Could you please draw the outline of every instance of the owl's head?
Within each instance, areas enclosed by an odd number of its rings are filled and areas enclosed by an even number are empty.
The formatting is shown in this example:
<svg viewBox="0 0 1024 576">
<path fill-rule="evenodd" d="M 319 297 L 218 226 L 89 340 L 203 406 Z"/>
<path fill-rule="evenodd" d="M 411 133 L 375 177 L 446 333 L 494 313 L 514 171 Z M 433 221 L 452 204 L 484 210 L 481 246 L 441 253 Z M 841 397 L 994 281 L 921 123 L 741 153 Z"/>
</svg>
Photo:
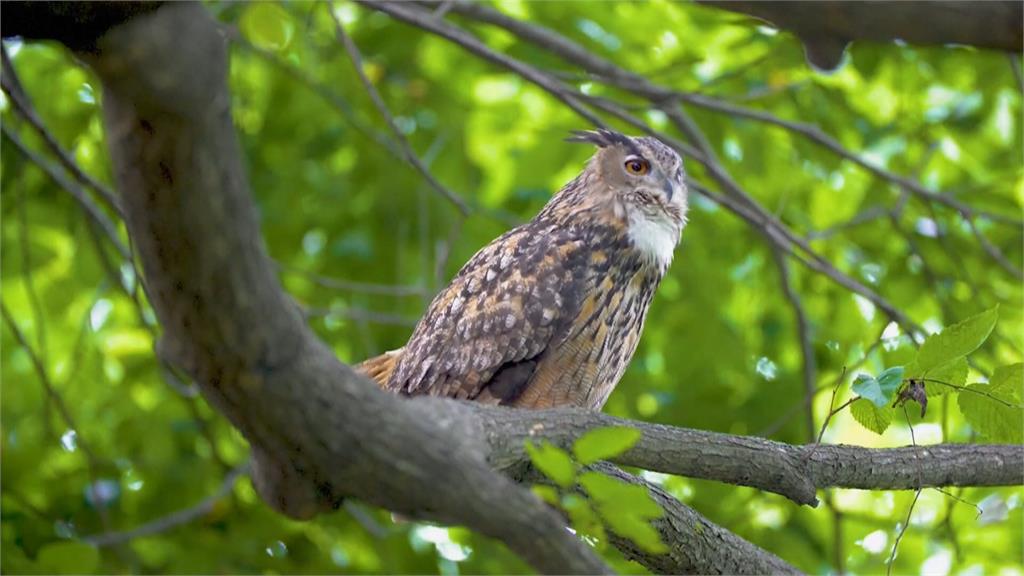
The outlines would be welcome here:
<svg viewBox="0 0 1024 576">
<path fill-rule="evenodd" d="M 625 224 L 631 241 L 638 250 L 660 266 L 667 268 L 686 222 L 688 194 L 681 158 L 675 151 L 657 139 L 649 137 L 631 137 L 609 130 L 602 129 L 595 131 L 577 131 L 567 140 L 594 144 L 599 147 L 588 167 L 612 208 Z"/>
</svg>

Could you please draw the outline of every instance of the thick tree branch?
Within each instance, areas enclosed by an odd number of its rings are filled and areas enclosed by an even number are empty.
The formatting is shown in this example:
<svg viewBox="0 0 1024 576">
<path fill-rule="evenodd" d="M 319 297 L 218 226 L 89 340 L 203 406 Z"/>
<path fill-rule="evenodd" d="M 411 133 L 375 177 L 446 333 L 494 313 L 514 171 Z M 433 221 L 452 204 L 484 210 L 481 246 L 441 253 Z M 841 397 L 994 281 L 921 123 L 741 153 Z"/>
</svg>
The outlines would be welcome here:
<svg viewBox="0 0 1024 576">
<path fill-rule="evenodd" d="M 757 17 L 796 34 L 803 42 L 808 60 L 819 67 L 828 70 L 839 66 L 845 45 L 854 40 L 890 41 L 898 39 L 909 43 L 932 45 L 960 44 L 1019 53 L 1024 39 L 1020 23 L 1024 15 L 1021 2 L 1009 1 L 978 2 L 960 1 L 862 1 L 836 0 L 828 2 L 808 1 L 736 1 L 700 0 L 704 4 Z"/>
<path fill-rule="evenodd" d="M 631 450 L 611 460 L 615 463 L 660 472 L 750 486 L 780 494 L 800 504 L 816 504 L 816 489 L 832 487 L 872 489 L 906 489 L 941 486 L 1007 486 L 1024 484 L 1024 445 L 947 444 L 887 449 L 876 449 L 838 445 L 794 445 L 753 437 L 732 435 L 624 420 L 604 414 L 567 409 L 533 411 L 481 409 L 471 405 L 486 432 L 491 462 L 498 468 L 507 469 L 524 460 L 524 442 L 544 440 L 568 449 L 574 440 L 590 429 L 609 426 L 627 426 L 643 431 L 641 439 Z"/>
<path fill-rule="evenodd" d="M 638 562 L 655 573 L 670 574 L 679 573 L 681 569 L 687 573 L 717 574 L 800 574 L 799 570 L 774 555 L 763 550 L 708 520 L 660 488 L 644 481 L 613 466 L 601 463 L 594 468 L 605 474 L 631 484 L 645 485 L 652 497 L 664 512 L 664 516 L 651 522 L 669 549 L 666 554 L 655 555 L 644 551 L 627 539 L 610 534 L 611 541 L 626 557 Z"/>
</svg>

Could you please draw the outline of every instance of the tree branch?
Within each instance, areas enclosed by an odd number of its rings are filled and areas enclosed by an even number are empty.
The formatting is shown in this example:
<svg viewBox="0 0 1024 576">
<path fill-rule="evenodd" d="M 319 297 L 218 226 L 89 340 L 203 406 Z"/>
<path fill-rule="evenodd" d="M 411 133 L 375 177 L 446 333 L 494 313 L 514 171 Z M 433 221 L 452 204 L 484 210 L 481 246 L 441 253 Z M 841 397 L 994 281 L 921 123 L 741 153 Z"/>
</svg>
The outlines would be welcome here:
<svg viewBox="0 0 1024 576">
<path fill-rule="evenodd" d="M 1019 53 L 1024 38 L 1020 24 L 1023 16 L 1020 2 L 1005 1 L 980 3 L 963 1 L 868 2 L 843 0 L 827 2 L 805 1 L 736 1 L 702 0 L 703 4 L 749 15 L 771 22 L 777 27 L 794 32 L 803 41 L 808 61 L 828 71 L 839 65 L 846 44 L 854 40 L 890 41 L 898 39 L 910 43 L 931 45 L 962 44 Z"/>
<path fill-rule="evenodd" d="M 385 121 L 393 135 L 394 139 L 398 142 L 403 155 L 408 163 L 414 167 L 428 184 L 455 206 L 463 217 L 467 216 L 470 212 L 468 205 L 456 194 L 438 181 L 415 152 L 395 122 L 394 118 L 380 94 L 367 76 L 363 66 L 362 56 L 357 46 L 345 31 L 343 27 L 333 12 L 331 5 L 327 3 L 328 11 L 334 25 L 336 38 L 347 52 L 360 81 L 374 105 Z"/>
<path fill-rule="evenodd" d="M 246 463 L 231 470 L 226 476 L 216 491 L 195 505 L 167 515 L 129 530 L 116 532 L 106 532 L 90 536 L 82 537 L 82 541 L 98 547 L 104 547 L 127 542 L 139 538 L 160 534 L 181 525 L 190 523 L 209 513 L 217 503 L 231 493 L 237 480 L 248 472 L 250 463 Z"/>
<path fill-rule="evenodd" d="M 779 494 L 801 504 L 816 504 L 816 489 L 834 487 L 884 490 L 942 486 L 1007 486 L 1024 484 L 1024 445 L 946 444 L 885 449 L 876 449 L 839 445 L 794 445 L 753 437 L 733 435 L 625 420 L 603 414 L 571 409 L 534 411 L 481 409 L 471 405 L 487 436 L 490 462 L 499 469 L 509 469 L 526 458 L 524 446 L 526 441 L 546 440 L 557 446 L 570 449 L 574 440 L 590 429 L 611 426 L 625 426 L 640 430 L 643 434 L 637 445 L 611 460 L 615 463 L 659 472 L 749 486 Z M 923 469 L 918 479 L 918 461 Z"/>
</svg>

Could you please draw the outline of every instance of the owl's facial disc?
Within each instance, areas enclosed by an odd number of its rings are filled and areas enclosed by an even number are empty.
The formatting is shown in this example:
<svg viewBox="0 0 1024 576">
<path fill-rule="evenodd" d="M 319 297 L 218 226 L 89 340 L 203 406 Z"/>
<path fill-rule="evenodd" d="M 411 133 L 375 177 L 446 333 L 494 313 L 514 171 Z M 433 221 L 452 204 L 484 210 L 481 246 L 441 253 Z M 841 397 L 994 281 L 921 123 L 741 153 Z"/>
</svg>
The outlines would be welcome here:
<svg viewBox="0 0 1024 576">
<path fill-rule="evenodd" d="M 621 155 L 621 178 L 620 185 L 624 198 L 636 208 L 653 219 L 660 220 L 664 218 L 682 228 L 685 218 L 687 192 L 680 157 L 672 150 L 663 144 L 651 138 L 633 139 L 633 146 L 620 148 L 617 152 Z"/>
<path fill-rule="evenodd" d="M 673 254 L 686 220 L 687 194 L 680 157 L 674 151 L 655 139 L 649 138 L 631 139 L 633 147 L 620 146 L 620 197 L 624 208 L 629 237 L 634 247 L 652 264 L 663 272 L 672 261 Z"/>
</svg>

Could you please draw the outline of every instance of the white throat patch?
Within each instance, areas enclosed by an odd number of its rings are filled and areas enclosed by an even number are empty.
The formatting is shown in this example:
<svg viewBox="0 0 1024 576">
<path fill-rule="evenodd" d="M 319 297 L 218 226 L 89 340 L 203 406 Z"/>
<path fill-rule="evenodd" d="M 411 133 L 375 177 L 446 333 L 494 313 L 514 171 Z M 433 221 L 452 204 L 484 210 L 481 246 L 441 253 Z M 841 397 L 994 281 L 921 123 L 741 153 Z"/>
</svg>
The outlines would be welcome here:
<svg viewBox="0 0 1024 576">
<path fill-rule="evenodd" d="M 652 263 L 664 272 L 672 262 L 674 251 L 680 239 L 681 228 L 666 217 L 649 216 L 638 210 L 631 210 L 628 219 L 628 236 L 634 247 Z"/>
</svg>

